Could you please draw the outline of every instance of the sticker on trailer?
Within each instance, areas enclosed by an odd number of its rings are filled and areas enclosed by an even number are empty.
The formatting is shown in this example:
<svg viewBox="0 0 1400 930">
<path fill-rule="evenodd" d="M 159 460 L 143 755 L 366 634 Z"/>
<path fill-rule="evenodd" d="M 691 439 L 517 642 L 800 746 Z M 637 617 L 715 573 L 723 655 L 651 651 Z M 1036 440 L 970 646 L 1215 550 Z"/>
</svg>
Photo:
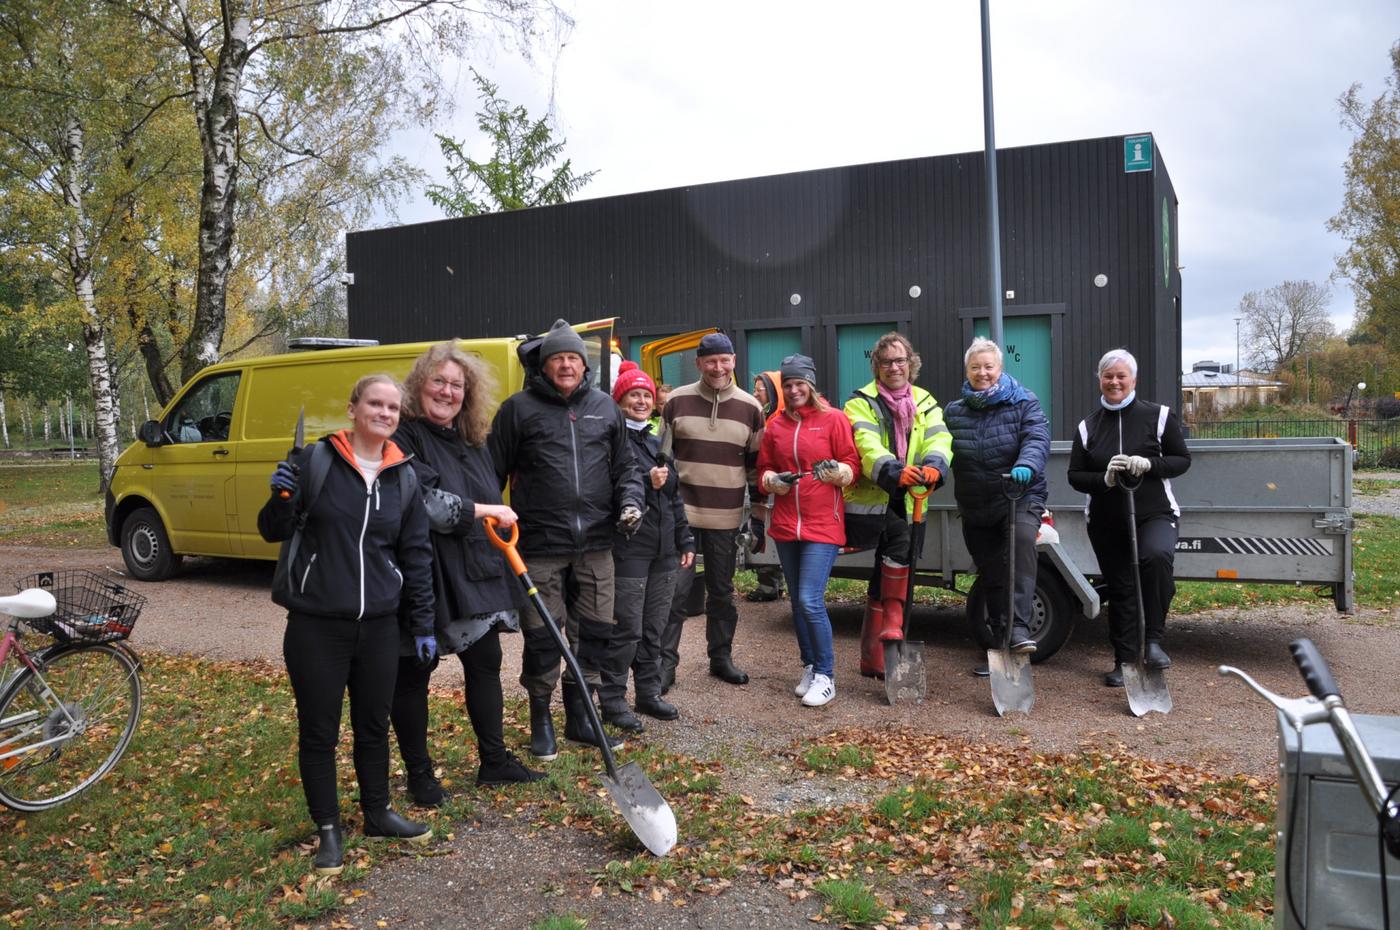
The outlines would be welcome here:
<svg viewBox="0 0 1400 930">
<path fill-rule="evenodd" d="M 1329 539 L 1264 537 L 1182 537 L 1177 540 L 1176 551 L 1184 553 L 1219 553 L 1241 555 L 1285 555 L 1328 557 L 1334 555 L 1334 541 Z"/>
</svg>

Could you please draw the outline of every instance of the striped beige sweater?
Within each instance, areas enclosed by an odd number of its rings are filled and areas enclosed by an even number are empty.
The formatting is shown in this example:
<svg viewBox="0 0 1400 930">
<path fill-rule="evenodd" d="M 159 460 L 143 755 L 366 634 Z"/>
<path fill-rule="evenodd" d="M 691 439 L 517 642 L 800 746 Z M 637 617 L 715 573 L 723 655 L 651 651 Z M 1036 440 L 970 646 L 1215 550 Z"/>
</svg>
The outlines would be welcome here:
<svg viewBox="0 0 1400 930">
<path fill-rule="evenodd" d="M 740 528 L 746 487 L 754 484 L 753 472 L 762 435 L 763 419 L 761 406 L 755 398 L 734 384 L 716 393 L 701 380 L 678 388 L 671 393 L 663 413 L 663 421 L 672 434 L 672 450 L 688 521 L 692 527 L 720 530 Z"/>
</svg>

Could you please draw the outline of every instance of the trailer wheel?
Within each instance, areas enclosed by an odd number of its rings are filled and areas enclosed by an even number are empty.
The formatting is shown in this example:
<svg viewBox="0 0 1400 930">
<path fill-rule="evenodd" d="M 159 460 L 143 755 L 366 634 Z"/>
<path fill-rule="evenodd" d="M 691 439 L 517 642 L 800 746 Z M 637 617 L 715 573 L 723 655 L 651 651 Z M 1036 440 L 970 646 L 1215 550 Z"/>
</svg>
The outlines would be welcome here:
<svg viewBox="0 0 1400 930">
<path fill-rule="evenodd" d="M 172 551 L 168 537 L 160 518 L 153 508 L 143 507 L 132 512 L 122 524 L 121 539 L 121 549 L 125 564 L 133 577 L 143 581 L 161 581 L 171 576 L 180 565 L 182 557 Z"/>
<path fill-rule="evenodd" d="M 1031 616 L 1028 625 L 1031 634 L 1037 645 L 1037 651 L 1031 655 L 1031 661 L 1038 664 L 1047 660 L 1057 652 L 1069 638 L 1074 624 L 1073 601 L 1051 563 L 1043 557 L 1039 563 Z M 996 648 L 1001 644 L 994 641 L 988 621 L 979 578 L 968 594 L 966 615 L 970 631 L 982 649 Z"/>
</svg>

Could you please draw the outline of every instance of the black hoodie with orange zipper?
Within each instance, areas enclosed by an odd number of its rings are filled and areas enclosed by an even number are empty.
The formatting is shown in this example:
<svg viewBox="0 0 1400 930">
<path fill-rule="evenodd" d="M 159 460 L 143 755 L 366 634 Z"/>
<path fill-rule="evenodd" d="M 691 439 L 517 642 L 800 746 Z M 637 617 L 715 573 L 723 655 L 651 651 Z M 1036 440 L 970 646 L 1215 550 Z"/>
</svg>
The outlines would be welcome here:
<svg viewBox="0 0 1400 930">
<path fill-rule="evenodd" d="M 420 494 L 413 493 L 408 501 L 401 500 L 402 485 L 393 470 L 408 467 L 409 460 L 392 441 L 386 441 L 381 469 L 369 486 L 354 459 L 348 429 L 320 439 L 334 451 L 331 468 L 307 515 L 292 571 L 291 590 L 273 590 L 273 601 L 293 612 L 355 621 L 398 613 L 401 599 L 414 635 L 432 635 L 434 623 L 434 597 L 432 585 L 432 553 L 427 515 Z M 290 539 L 295 531 L 302 500 L 301 489 L 287 501 L 275 493 L 258 514 L 258 528 L 264 539 L 275 542 Z M 305 477 L 314 446 L 308 445 L 289 459 Z"/>
</svg>

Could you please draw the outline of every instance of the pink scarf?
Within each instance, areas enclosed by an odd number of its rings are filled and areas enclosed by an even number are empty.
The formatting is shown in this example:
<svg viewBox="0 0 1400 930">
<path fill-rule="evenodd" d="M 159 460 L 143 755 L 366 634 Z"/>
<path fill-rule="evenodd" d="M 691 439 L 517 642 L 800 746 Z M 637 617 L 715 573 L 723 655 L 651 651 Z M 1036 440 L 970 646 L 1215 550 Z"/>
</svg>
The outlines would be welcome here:
<svg viewBox="0 0 1400 930">
<path fill-rule="evenodd" d="M 884 384 L 877 381 L 878 393 L 890 410 L 894 419 L 894 429 L 895 454 L 901 463 L 906 462 L 908 443 L 916 410 L 912 395 L 912 385 L 906 384 L 899 392 L 892 392 Z"/>
</svg>

